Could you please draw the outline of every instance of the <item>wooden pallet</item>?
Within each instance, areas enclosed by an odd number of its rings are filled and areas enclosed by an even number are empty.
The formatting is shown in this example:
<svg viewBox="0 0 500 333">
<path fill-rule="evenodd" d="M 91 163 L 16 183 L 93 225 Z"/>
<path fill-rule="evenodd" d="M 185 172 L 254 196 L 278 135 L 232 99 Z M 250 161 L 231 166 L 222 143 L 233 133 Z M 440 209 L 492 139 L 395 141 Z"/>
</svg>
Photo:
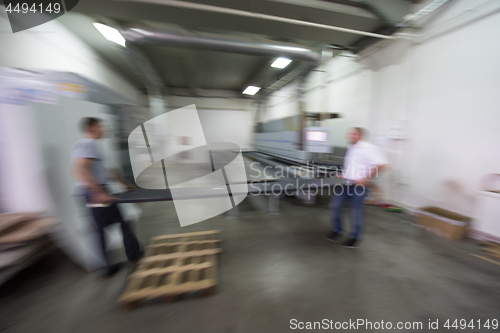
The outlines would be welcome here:
<svg viewBox="0 0 500 333">
<path fill-rule="evenodd" d="M 28 212 L 26 213 L 6 213 L 0 214 L 0 235 L 7 234 L 19 227 L 30 222 L 34 219 L 39 217 L 43 212 Z"/>
<path fill-rule="evenodd" d="M 146 256 L 152 256 L 173 253 L 179 253 L 195 251 L 201 251 L 207 249 L 214 249 L 218 248 L 218 244 L 221 240 L 207 240 L 205 241 L 176 242 L 174 243 L 160 243 L 149 245 L 146 249 Z"/>
<path fill-rule="evenodd" d="M 13 227 L 3 230 L 0 234 L 0 244 L 7 244 L 20 243 L 36 239 L 41 237 L 49 232 L 56 224 L 56 219 L 52 217 L 45 217 L 39 219 L 29 220 L 24 223 L 17 224 L 15 228 Z"/>
<path fill-rule="evenodd" d="M 168 242 L 181 242 L 181 241 L 185 242 L 194 241 L 215 240 L 220 232 L 219 230 L 209 230 L 211 231 L 194 232 L 190 233 L 174 234 L 158 236 L 151 239 L 151 244 L 163 243 Z"/>
<path fill-rule="evenodd" d="M 162 298 L 167 301 L 173 301 L 183 294 L 200 291 L 206 296 L 213 293 L 218 282 L 217 273 L 217 254 L 221 251 L 217 244 L 221 241 L 214 238 L 218 231 L 160 236 L 153 238 L 144 258 L 140 260 L 134 273 L 130 275 L 127 287 L 118 301 L 125 310 L 135 308 L 142 301 L 155 298 Z M 211 239 L 206 239 L 209 235 Z"/>
<path fill-rule="evenodd" d="M 199 251 L 207 249 L 214 249 L 218 248 L 220 240 L 216 238 L 219 232 L 218 230 L 212 230 L 210 231 L 198 232 L 179 234 L 165 235 L 152 238 L 149 245 L 146 249 L 146 257 L 165 254 L 174 253 L 195 251 Z"/>
<path fill-rule="evenodd" d="M 492 257 L 499 259 L 500 259 L 500 244 L 492 242 L 484 242 L 483 245 L 483 249 L 486 253 Z"/>
<path fill-rule="evenodd" d="M 54 217 L 43 217 L 43 212 L 27 212 L 25 213 L 12 213 L 0 214 L 0 284 L 10 279 L 23 269 L 31 265 L 45 255 L 53 251 L 54 247 L 48 235 L 57 222 Z"/>
</svg>

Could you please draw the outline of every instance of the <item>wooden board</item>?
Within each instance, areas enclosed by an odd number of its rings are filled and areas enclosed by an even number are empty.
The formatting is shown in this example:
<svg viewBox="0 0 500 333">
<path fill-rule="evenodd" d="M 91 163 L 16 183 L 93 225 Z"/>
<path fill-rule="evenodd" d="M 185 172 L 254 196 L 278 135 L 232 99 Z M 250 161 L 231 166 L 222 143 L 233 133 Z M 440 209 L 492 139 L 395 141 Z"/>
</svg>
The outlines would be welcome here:
<svg viewBox="0 0 500 333">
<path fill-rule="evenodd" d="M 170 242 L 163 243 L 157 243 L 149 245 L 146 249 L 146 256 L 152 256 L 173 253 L 178 253 L 194 251 L 199 251 L 207 249 L 213 249 L 218 248 L 218 244 L 221 240 L 206 240 L 202 241 L 195 241 L 179 242 L 169 243 Z"/>
<path fill-rule="evenodd" d="M 217 255 L 221 250 L 218 246 L 220 240 L 215 239 L 205 240 L 191 240 L 195 237 L 219 234 L 217 230 L 209 232 L 171 235 L 162 236 L 153 238 L 147 249 L 145 257 L 140 260 L 134 273 L 130 274 L 126 289 L 118 301 L 125 309 L 132 309 L 142 301 L 154 298 L 162 298 L 170 300 L 183 294 L 200 291 L 207 295 L 213 292 L 218 282 L 217 263 Z M 185 242 L 180 241 L 182 238 Z"/>
<path fill-rule="evenodd" d="M 492 257 L 499 259 L 500 259 L 500 244 L 492 242 L 485 242 L 483 243 L 484 245 L 483 250 L 489 255 Z"/>
<path fill-rule="evenodd" d="M 164 267 L 174 266 L 178 266 L 187 265 L 191 263 L 202 262 L 206 262 L 205 258 L 213 258 L 217 254 L 221 252 L 221 249 L 217 248 L 218 249 L 209 249 L 205 250 L 188 252 L 180 253 L 176 253 L 160 255 L 152 256 L 143 258 L 139 263 L 137 267 L 137 271 L 146 270 Z"/>
<path fill-rule="evenodd" d="M 0 214 L 0 235 L 7 233 L 9 233 L 9 229 L 17 227 L 17 225 L 21 224 L 34 219 L 42 214 L 42 212 L 28 212 L 26 213 L 8 213 Z"/>
<path fill-rule="evenodd" d="M 158 236 L 151 239 L 150 243 L 152 244 L 168 242 L 177 242 L 181 241 L 188 242 L 186 241 L 205 240 L 209 240 L 216 239 L 220 231 L 218 230 L 209 230 L 211 231 L 194 232 L 190 233 L 174 234 Z"/>
<path fill-rule="evenodd" d="M 56 222 L 55 218 L 47 217 L 33 220 L 17 228 L 6 234 L 2 234 L 0 237 L 0 244 L 4 244 L 19 243 L 29 241 L 40 237 L 48 233 L 49 230 L 55 226 Z"/>
</svg>

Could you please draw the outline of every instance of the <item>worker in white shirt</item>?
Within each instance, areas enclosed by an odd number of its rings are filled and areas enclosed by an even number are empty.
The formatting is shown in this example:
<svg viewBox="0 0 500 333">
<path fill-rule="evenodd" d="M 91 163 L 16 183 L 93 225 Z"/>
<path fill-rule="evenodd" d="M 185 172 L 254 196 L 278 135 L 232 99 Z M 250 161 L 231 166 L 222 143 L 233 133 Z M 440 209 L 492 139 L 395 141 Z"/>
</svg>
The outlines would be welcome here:
<svg viewBox="0 0 500 333">
<path fill-rule="evenodd" d="M 368 142 L 363 140 L 365 136 L 365 129 L 358 127 L 354 127 L 349 130 L 348 135 L 348 141 L 351 145 L 348 150 L 345 157 L 342 177 L 347 180 L 347 184 L 342 186 L 342 192 L 334 191 L 337 195 L 332 197 L 330 207 L 332 211 L 332 229 L 327 236 L 328 241 L 337 242 L 342 238 L 342 207 L 348 198 L 352 199 L 351 208 L 351 233 L 342 244 L 344 247 L 355 248 L 358 242 L 363 225 L 363 202 L 369 192 L 367 186 L 372 179 L 377 177 L 383 169 L 387 166 L 388 162 L 386 158 L 377 146 Z"/>
</svg>

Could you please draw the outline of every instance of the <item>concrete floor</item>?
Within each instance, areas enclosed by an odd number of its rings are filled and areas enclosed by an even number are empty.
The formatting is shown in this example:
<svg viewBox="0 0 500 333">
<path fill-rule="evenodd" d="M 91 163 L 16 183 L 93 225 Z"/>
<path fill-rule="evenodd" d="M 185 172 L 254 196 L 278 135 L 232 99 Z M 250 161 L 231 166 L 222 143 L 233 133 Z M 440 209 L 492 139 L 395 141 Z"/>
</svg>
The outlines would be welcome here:
<svg viewBox="0 0 500 333">
<path fill-rule="evenodd" d="M 124 287 L 127 275 L 134 267 L 129 266 L 111 279 L 101 280 L 94 274 L 85 273 L 61 254 L 54 254 L 22 273 L 0 289 L 0 332 L 135 332 L 289 332 L 291 319 L 306 322 L 326 319 L 337 321 L 364 319 L 374 322 L 422 321 L 424 330 L 391 330 L 396 331 L 427 332 L 427 321 L 439 319 L 441 325 L 448 319 L 500 319 L 500 266 L 474 257 L 470 253 L 481 254 L 479 246 L 471 240 L 452 242 L 424 232 L 411 224 L 412 217 L 404 214 L 387 212 L 375 207 L 366 206 L 367 225 L 363 241 L 358 249 L 345 249 L 324 239 L 330 225 L 326 199 L 313 206 L 302 205 L 294 199 L 281 200 L 281 215 L 266 215 L 265 210 L 267 203 L 263 197 L 249 197 L 240 206 L 240 218 L 227 220 L 224 215 L 184 228 L 179 226 L 172 203 L 143 203 L 144 214 L 136 227 L 140 239 L 146 244 L 150 237 L 160 234 L 220 229 L 223 252 L 219 258 L 220 285 L 216 294 L 206 298 L 190 297 L 171 304 L 151 303 L 126 313 L 120 311 L 115 302 Z M 447 331 L 441 328 L 432 332 Z"/>
</svg>

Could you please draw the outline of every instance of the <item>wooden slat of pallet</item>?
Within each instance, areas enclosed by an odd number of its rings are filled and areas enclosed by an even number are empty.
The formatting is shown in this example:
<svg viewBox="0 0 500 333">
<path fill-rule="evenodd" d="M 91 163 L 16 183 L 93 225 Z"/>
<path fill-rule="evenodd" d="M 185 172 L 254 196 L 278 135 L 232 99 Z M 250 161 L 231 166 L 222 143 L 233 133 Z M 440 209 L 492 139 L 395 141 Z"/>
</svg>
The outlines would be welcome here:
<svg viewBox="0 0 500 333">
<path fill-rule="evenodd" d="M 490 256 L 495 258 L 500 259 L 500 244 L 498 243 L 487 241 L 485 242 L 483 242 L 483 251 L 484 251 Z"/>
<path fill-rule="evenodd" d="M 171 274 L 167 275 L 168 279 L 169 280 L 166 280 L 164 285 L 169 286 L 167 285 L 171 285 L 173 286 L 178 285 L 182 283 L 182 276 L 185 271 L 184 270 L 180 270 L 175 272 L 174 272 Z"/>
<path fill-rule="evenodd" d="M 175 266 L 183 266 L 191 264 L 196 264 L 205 262 L 210 261 L 215 261 L 215 254 L 211 254 L 209 255 L 201 255 L 190 256 L 182 258 L 175 258 L 164 260 L 149 262 L 144 262 L 140 264 L 137 270 L 148 270 L 158 268 L 163 268 Z"/>
<path fill-rule="evenodd" d="M 119 300 L 120 303 L 127 303 L 141 301 L 149 298 L 171 296 L 183 294 L 189 292 L 204 290 L 217 286 L 217 279 L 205 279 L 205 280 L 174 285 L 166 285 L 161 287 L 136 291 L 132 291 L 125 294 Z"/>
<path fill-rule="evenodd" d="M 145 276 L 143 281 L 146 280 L 146 283 L 147 289 L 153 289 L 157 288 L 158 285 L 160 280 L 163 277 L 160 275 L 147 275 L 149 276 Z"/>
<path fill-rule="evenodd" d="M 138 290 L 142 284 L 144 279 L 143 277 L 137 277 L 129 282 L 125 290 L 125 294 L 127 294 L 129 292 L 136 290 Z"/>
<path fill-rule="evenodd" d="M 183 252 L 188 254 L 184 256 L 179 256 L 184 253 L 180 253 L 174 254 L 169 257 L 163 259 L 155 260 L 144 261 L 140 261 L 136 271 L 155 269 L 156 268 L 164 268 L 174 266 L 182 266 L 190 264 L 200 263 L 208 261 L 213 261 L 215 258 L 215 251 L 210 254 L 196 254 L 202 251 L 194 251 L 192 252 Z M 156 258 L 162 256 L 154 256 L 152 257 L 146 257 L 149 258 Z M 189 254 L 191 253 L 196 253 L 194 254 Z"/>
<path fill-rule="evenodd" d="M 54 218 L 49 217 L 37 219 L 19 228 L 17 228 L 13 231 L 7 234 L 0 237 L 0 244 L 18 243 L 27 241 L 35 239 L 40 237 L 46 234 L 51 228 L 55 226 L 56 222 Z"/>
<path fill-rule="evenodd" d="M 154 242 L 168 239 L 186 237 L 198 236 L 211 235 L 220 233 L 220 230 L 211 230 L 207 231 L 196 232 L 186 233 L 176 234 L 164 235 L 151 238 L 151 242 Z"/>
<path fill-rule="evenodd" d="M 197 251 L 207 249 L 216 248 L 218 247 L 221 240 L 210 240 L 212 241 L 193 242 L 189 242 L 185 243 L 181 250 L 183 252 Z"/>
<path fill-rule="evenodd" d="M 22 248 L 22 247 L 39 245 L 40 244 L 45 243 L 45 242 L 50 239 L 44 236 L 33 240 L 20 243 L 18 243 L 0 244 L 0 252 L 8 251 Z"/>
<path fill-rule="evenodd" d="M 498 248 L 496 249 L 500 248 L 500 243 L 497 243 L 489 241 L 484 241 L 486 242 L 482 242 L 483 247 L 490 248 Z"/>
<path fill-rule="evenodd" d="M 175 237 L 164 239 L 155 240 L 150 242 L 151 245 L 169 244 L 172 243 L 181 242 L 200 241 L 209 240 L 213 240 L 217 239 L 215 234 L 210 234 L 206 235 L 201 235 L 189 236 Z"/>
<path fill-rule="evenodd" d="M 494 246 L 489 246 L 491 247 L 486 247 L 485 249 L 486 251 L 500 253 L 500 247 Z"/>
<path fill-rule="evenodd" d="M 194 264 L 184 265 L 183 266 L 177 265 L 161 268 L 155 268 L 134 272 L 128 279 L 132 279 L 140 277 L 144 277 L 152 275 L 160 275 L 170 273 L 174 273 L 183 272 L 187 270 L 197 270 L 206 268 L 210 267 L 214 265 L 213 261 L 207 262 Z"/>
<path fill-rule="evenodd" d="M 127 289 L 127 290 L 118 301 L 123 304 L 136 302 L 150 298 L 157 297 L 172 296 L 179 295 L 184 293 L 210 289 L 217 285 L 217 275 L 216 264 L 206 268 L 198 269 L 198 274 L 191 274 L 189 269 L 181 269 L 176 272 L 166 274 L 169 274 L 164 284 L 153 287 L 148 282 L 145 288 L 141 287 L 147 277 L 140 276 L 136 279 L 132 279 L 131 283 Z M 188 272 L 188 280 L 192 277 L 198 279 L 198 281 L 187 280 L 189 281 L 183 281 L 183 274 Z M 134 288 L 130 288 L 132 283 L 134 284 Z M 163 277 L 160 273 L 157 277 Z"/>
<path fill-rule="evenodd" d="M 216 248 L 220 240 L 207 240 L 203 241 L 195 241 L 185 242 L 167 243 L 155 244 L 149 245 L 146 249 L 146 256 L 152 256 L 171 253 L 195 251 L 207 249 Z"/>
<path fill-rule="evenodd" d="M 4 234 L 9 232 L 9 229 L 16 227 L 17 225 L 33 219 L 41 215 L 43 212 L 29 212 L 25 213 L 8 213 L 0 214 L 0 235 Z"/>
<path fill-rule="evenodd" d="M 489 253 L 489 255 L 495 258 L 500 259 L 500 254 L 496 253 Z"/>
<path fill-rule="evenodd" d="M 500 259 L 500 249 L 488 248 L 490 249 L 486 249 L 487 254 L 493 257 L 498 258 Z"/>
<path fill-rule="evenodd" d="M 162 254 L 142 258 L 139 264 L 148 263 L 153 263 L 155 262 L 169 260 L 169 259 L 184 258 L 196 256 L 200 256 L 216 254 L 221 252 L 222 250 L 219 248 L 215 248 L 211 249 L 207 249 L 198 251 L 194 251 L 178 253 Z"/>
</svg>

